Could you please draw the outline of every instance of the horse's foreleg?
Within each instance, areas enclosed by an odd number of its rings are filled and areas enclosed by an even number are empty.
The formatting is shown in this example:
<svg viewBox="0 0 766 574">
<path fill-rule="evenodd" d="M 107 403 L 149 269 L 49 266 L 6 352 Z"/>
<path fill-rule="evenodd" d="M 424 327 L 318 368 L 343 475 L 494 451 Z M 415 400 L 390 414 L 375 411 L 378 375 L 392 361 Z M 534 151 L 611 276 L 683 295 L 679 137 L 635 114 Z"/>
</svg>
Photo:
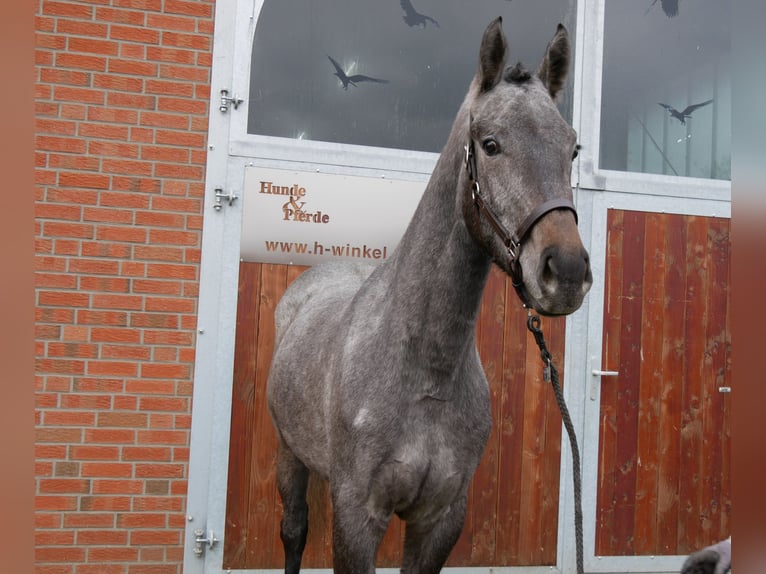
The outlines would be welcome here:
<svg viewBox="0 0 766 574">
<path fill-rule="evenodd" d="M 306 494 L 309 472 L 308 468 L 300 461 L 292 453 L 284 444 L 280 444 L 277 457 L 277 486 L 283 505 L 283 514 L 280 533 L 283 544 L 285 556 L 285 574 L 298 574 L 306 542 L 308 526 L 308 507 L 306 501 Z"/>
<path fill-rule="evenodd" d="M 465 495 L 452 505 L 448 513 L 438 523 L 425 525 L 421 524 L 407 523 L 405 537 L 403 564 L 401 570 L 402 574 L 434 574 L 440 572 L 450 553 L 461 533 L 464 523 L 466 511 L 466 499 Z"/>
<path fill-rule="evenodd" d="M 363 504 L 351 505 L 347 502 L 340 502 L 337 497 L 333 495 L 333 574 L 373 574 L 375 570 L 375 561 L 378 548 L 388 526 L 388 520 L 373 517 Z"/>
</svg>

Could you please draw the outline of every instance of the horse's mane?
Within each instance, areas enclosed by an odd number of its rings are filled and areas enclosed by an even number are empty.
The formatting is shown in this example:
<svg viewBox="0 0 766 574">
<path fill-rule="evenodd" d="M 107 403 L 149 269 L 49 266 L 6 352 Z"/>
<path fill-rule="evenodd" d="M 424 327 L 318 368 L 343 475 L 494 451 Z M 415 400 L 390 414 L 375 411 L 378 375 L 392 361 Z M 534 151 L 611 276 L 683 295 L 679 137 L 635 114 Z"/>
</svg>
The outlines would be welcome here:
<svg viewBox="0 0 766 574">
<path fill-rule="evenodd" d="M 521 62 L 517 62 L 513 67 L 507 67 L 502 78 L 507 82 L 518 84 L 523 84 L 527 82 L 532 78 L 531 74 L 524 66 Z"/>
</svg>

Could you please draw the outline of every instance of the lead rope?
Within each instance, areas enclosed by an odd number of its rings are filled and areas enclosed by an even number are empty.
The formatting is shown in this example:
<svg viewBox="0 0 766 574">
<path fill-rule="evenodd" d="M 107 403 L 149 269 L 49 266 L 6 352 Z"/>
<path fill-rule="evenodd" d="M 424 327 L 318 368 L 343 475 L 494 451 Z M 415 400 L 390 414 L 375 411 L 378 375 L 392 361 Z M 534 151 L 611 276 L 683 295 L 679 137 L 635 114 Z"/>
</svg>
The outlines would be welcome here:
<svg viewBox="0 0 766 574">
<path fill-rule="evenodd" d="M 574 427 L 567 407 L 564 398 L 557 371 L 551 360 L 551 355 L 547 348 L 543 334 L 540 328 L 541 321 L 538 316 L 530 314 L 527 320 L 527 328 L 534 336 L 541 353 L 542 360 L 545 366 L 543 373 L 545 382 L 551 382 L 556 400 L 569 438 L 572 453 L 573 469 L 573 481 L 575 512 L 576 558 L 578 574 L 584 574 L 583 561 L 583 521 L 581 495 L 582 488 L 581 481 L 580 456 Z"/>
</svg>

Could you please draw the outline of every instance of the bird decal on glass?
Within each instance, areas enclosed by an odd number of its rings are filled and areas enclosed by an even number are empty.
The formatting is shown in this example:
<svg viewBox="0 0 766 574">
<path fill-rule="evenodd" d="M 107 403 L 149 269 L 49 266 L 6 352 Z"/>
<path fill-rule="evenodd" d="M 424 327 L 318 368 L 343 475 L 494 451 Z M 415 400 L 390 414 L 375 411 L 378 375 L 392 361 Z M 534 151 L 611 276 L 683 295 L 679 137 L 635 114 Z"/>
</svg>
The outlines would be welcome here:
<svg viewBox="0 0 766 574">
<path fill-rule="evenodd" d="M 400 0 L 401 6 L 405 13 L 403 19 L 410 27 L 421 26 L 425 28 L 428 21 L 432 22 L 438 29 L 439 25 L 438 22 L 431 17 L 417 12 L 414 8 L 410 0 Z"/>
<path fill-rule="evenodd" d="M 677 16 L 679 12 L 679 0 L 661 0 L 661 4 L 663 11 L 667 17 L 671 18 Z M 653 1 L 647 10 L 645 14 L 656 4 L 657 0 L 653 0 Z"/>
<path fill-rule="evenodd" d="M 713 102 L 713 98 L 700 103 L 688 105 L 683 111 L 679 111 L 672 106 L 661 102 L 658 104 L 667 110 L 672 118 L 676 118 L 681 124 L 685 125 L 686 121 L 684 120 L 691 118 L 692 112 L 699 108 L 707 105 Z"/>
<path fill-rule="evenodd" d="M 348 86 L 351 85 L 356 87 L 356 83 L 365 81 L 367 82 L 384 83 L 388 83 L 388 80 L 375 78 L 360 74 L 348 76 L 344 70 L 337 61 L 328 55 L 327 57 L 333 65 L 336 71 L 334 75 L 338 77 L 342 84 L 344 90 L 348 90 Z"/>
</svg>

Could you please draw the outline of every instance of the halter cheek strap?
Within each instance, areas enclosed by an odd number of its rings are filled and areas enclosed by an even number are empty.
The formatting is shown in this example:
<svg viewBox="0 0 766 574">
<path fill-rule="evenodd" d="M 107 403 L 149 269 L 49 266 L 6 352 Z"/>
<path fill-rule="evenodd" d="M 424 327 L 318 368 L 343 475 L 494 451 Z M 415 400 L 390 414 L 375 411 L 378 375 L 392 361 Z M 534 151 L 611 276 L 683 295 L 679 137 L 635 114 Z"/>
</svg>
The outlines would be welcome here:
<svg viewBox="0 0 766 574">
<path fill-rule="evenodd" d="M 484 216 L 507 249 L 510 260 L 510 272 L 512 283 L 524 305 L 528 306 L 528 298 L 523 283 L 522 269 L 519 263 L 519 258 L 523 241 L 536 222 L 543 216 L 553 210 L 563 208 L 571 210 L 577 222 L 577 214 L 574 204 L 567 198 L 557 198 L 546 201 L 536 206 L 527 216 L 513 234 L 509 233 L 481 196 L 474 144 L 472 138 L 465 148 L 465 164 L 471 184 L 472 199 L 480 214 Z"/>
</svg>

